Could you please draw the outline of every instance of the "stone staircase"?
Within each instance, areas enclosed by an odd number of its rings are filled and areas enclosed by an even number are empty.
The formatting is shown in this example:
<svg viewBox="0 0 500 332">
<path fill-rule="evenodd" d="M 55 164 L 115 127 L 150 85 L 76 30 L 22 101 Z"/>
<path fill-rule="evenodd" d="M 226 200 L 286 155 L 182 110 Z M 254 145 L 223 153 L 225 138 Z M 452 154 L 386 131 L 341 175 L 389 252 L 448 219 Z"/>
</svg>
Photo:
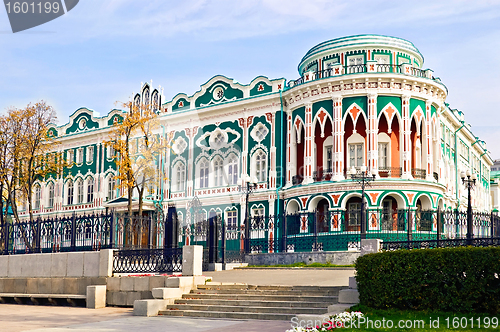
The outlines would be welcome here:
<svg viewBox="0 0 500 332">
<path fill-rule="evenodd" d="M 176 299 L 173 305 L 168 305 L 166 310 L 159 311 L 159 315 L 200 317 L 211 318 L 242 319 L 277 320 L 289 320 L 298 315 L 319 315 L 327 313 L 329 305 L 338 303 L 338 297 L 339 291 L 348 287 L 300 286 L 257 286 L 242 284 L 208 284 L 198 286 L 188 294 L 184 294 L 181 299 Z"/>
</svg>

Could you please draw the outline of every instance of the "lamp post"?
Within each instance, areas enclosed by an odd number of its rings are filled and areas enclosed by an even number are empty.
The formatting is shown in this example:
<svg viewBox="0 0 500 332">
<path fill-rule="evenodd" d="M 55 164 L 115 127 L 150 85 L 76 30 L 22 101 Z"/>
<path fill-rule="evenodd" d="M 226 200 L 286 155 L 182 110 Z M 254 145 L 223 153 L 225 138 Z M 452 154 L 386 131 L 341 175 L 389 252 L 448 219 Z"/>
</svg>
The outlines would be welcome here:
<svg viewBox="0 0 500 332">
<path fill-rule="evenodd" d="M 468 193 L 467 217 L 467 245 L 472 245 L 473 233 L 473 222 L 472 213 L 471 194 L 471 190 L 475 185 L 477 178 L 475 173 L 471 175 L 470 169 L 465 172 L 461 171 L 461 177 L 463 184 L 467 187 Z"/>
<path fill-rule="evenodd" d="M 244 249 L 246 253 L 250 253 L 250 226 L 248 206 L 249 204 L 249 195 L 253 193 L 257 187 L 258 179 L 255 177 L 251 178 L 247 175 L 243 175 L 242 178 L 238 179 L 238 190 L 245 195 L 245 216 L 244 218 L 245 232 Z"/>
<path fill-rule="evenodd" d="M 366 225 L 365 190 L 366 185 L 370 185 L 368 183 L 375 180 L 375 175 L 368 171 L 365 165 L 360 167 L 359 173 L 354 166 L 352 166 L 349 173 L 352 180 L 358 182 L 361 186 L 362 191 L 361 206 L 361 230 L 360 228 L 361 235 L 361 239 L 366 239 Z"/>
</svg>

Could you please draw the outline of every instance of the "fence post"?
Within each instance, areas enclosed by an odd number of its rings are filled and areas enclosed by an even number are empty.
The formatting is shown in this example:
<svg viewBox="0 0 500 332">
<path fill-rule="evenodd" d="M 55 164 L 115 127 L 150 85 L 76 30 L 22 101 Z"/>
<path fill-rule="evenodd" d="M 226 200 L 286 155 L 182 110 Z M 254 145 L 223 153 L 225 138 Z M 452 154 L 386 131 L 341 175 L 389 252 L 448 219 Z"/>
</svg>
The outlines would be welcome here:
<svg viewBox="0 0 500 332">
<path fill-rule="evenodd" d="M 284 212 L 282 215 L 283 224 L 279 227 L 282 229 L 282 246 L 281 251 L 283 252 L 287 252 L 287 216 Z"/>
<path fill-rule="evenodd" d="M 440 245 L 440 241 L 441 231 L 440 232 L 441 224 L 441 215 L 439 206 L 438 205 L 437 212 L 437 227 L 436 234 L 437 246 L 439 249 Z"/>
<path fill-rule="evenodd" d="M 41 229 L 40 231 L 41 225 L 41 219 L 39 216 L 36 221 L 36 228 L 35 241 L 35 245 L 34 252 L 39 253 L 41 252 L 41 240 L 40 242 L 41 234 Z"/>
<path fill-rule="evenodd" d="M 495 220 L 493 212 L 494 214 L 493 210 L 490 215 L 490 224 L 491 232 L 490 237 L 493 238 L 494 238 L 494 222 Z"/>
<path fill-rule="evenodd" d="M 9 222 L 6 217 L 4 220 L 3 230 L 4 234 L 4 255 L 8 255 L 9 254 L 8 250 L 9 240 Z"/>
<path fill-rule="evenodd" d="M 316 209 L 313 213 L 313 225 L 314 243 L 314 250 L 312 251 L 317 251 L 317 213 L 318 211 Z"/>
<path fill-rule="evenodd" d="M 110 222 L 109 223 L 110 227 L 109 236 L 110 236 L 109 243 L 110 249 L 114 249 L 115 245 L 114 232 L 114 215 L 113 210 L 109 215 L 107 211 L 106 212 L 105 218 L 109 218 Z M 101 215 L 103 218 L 105 217 Z"/>
<path fill-rule="evenodd" d="M 72 215 L 71 241 L 71 251 L 76 251 L 76 215 L 74 211 Z"/>
<path fill-rule="evenodd" d="M 152 236 L 153 214 L 150 214 L 148 219 L 148 241 L 147 245 L 148 249 L 151 249 L 152 247 Z"/>
<path fill-rule="evenodd" d="M 222 264 L 225 264 L 225 260 L 226 236 L 226 229 L 225 220 L 221 218 L 220 220 L 221 222 L 221 256 Z"/>
<path fill-rule="evenodd" d="M 407 236 L 408 248 L 411 249 L 412 233 L 413 224 L 412 219 L 411 209 L 412 208 L 408 207 L 407 218 Z"/>
</svg>

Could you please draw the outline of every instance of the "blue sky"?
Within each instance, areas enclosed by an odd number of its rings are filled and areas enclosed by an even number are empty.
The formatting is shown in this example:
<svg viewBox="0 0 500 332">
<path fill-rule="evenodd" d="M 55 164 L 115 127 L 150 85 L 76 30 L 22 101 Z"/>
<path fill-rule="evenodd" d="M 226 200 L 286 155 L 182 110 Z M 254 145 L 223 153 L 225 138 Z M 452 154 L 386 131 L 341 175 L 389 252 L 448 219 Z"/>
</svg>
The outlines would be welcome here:
<svg viewBox="0 0 500 332">
<path fill-rule="evenodd" d="M 425 58 L 424 68 L 431 68 L 449 89 L 448 104 L 463 111 L 475 134 L 486 141 L 493 158 L 500 158 L 500 117 L 498 96 L 500 91 L 500 1 L 471 1 L 451 0 L 409 2 L 403 1 L 249 0 L 177 1 L 155 0 L 82 0 L 74 9 L 59 19 L 23 32 L 12 34 L 5 10 L 0 9 L 0 109 L 5 110 L 8 106 L 20 107 L 43 98 L 56 108 L 60 124 L 66 123 L 70 114 L 83 105 L 104 115 L 115 106 L 115 101 L 125 101 L 139 89 L 141 82 L 152 81 L 154 86 L 162 85 L 167 101 L 181 91 L 190 95 L 215 74 L 221 74 L 246 84 L 259 75 L 290 80 L 298 78 L 297 65 L 309 48 L 323 41 L 348 35 L 368 33 L 396 36 L 413 42 Z"/>
</svg>

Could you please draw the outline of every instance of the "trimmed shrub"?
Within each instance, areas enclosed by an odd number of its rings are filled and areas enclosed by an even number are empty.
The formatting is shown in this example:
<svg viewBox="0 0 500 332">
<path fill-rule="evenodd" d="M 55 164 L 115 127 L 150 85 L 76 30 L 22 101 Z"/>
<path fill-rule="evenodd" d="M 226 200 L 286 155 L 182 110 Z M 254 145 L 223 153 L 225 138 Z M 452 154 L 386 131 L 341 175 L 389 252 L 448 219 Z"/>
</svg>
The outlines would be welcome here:
<svg viewBox="0 0 500 332">
<path fill-rule="evenodd" d="M 469 247 L 455 248 L 402 250 L 364 255 L 358 258 L 356 262 L 356 277 L 360 298 L 360 304 L 379 309 L 392 308 L 407 310 L 425 310 L 455 312 L 473 312 L 500 313 L 500 248 L 496 247 L 479 248 Z"/>
</svg>

